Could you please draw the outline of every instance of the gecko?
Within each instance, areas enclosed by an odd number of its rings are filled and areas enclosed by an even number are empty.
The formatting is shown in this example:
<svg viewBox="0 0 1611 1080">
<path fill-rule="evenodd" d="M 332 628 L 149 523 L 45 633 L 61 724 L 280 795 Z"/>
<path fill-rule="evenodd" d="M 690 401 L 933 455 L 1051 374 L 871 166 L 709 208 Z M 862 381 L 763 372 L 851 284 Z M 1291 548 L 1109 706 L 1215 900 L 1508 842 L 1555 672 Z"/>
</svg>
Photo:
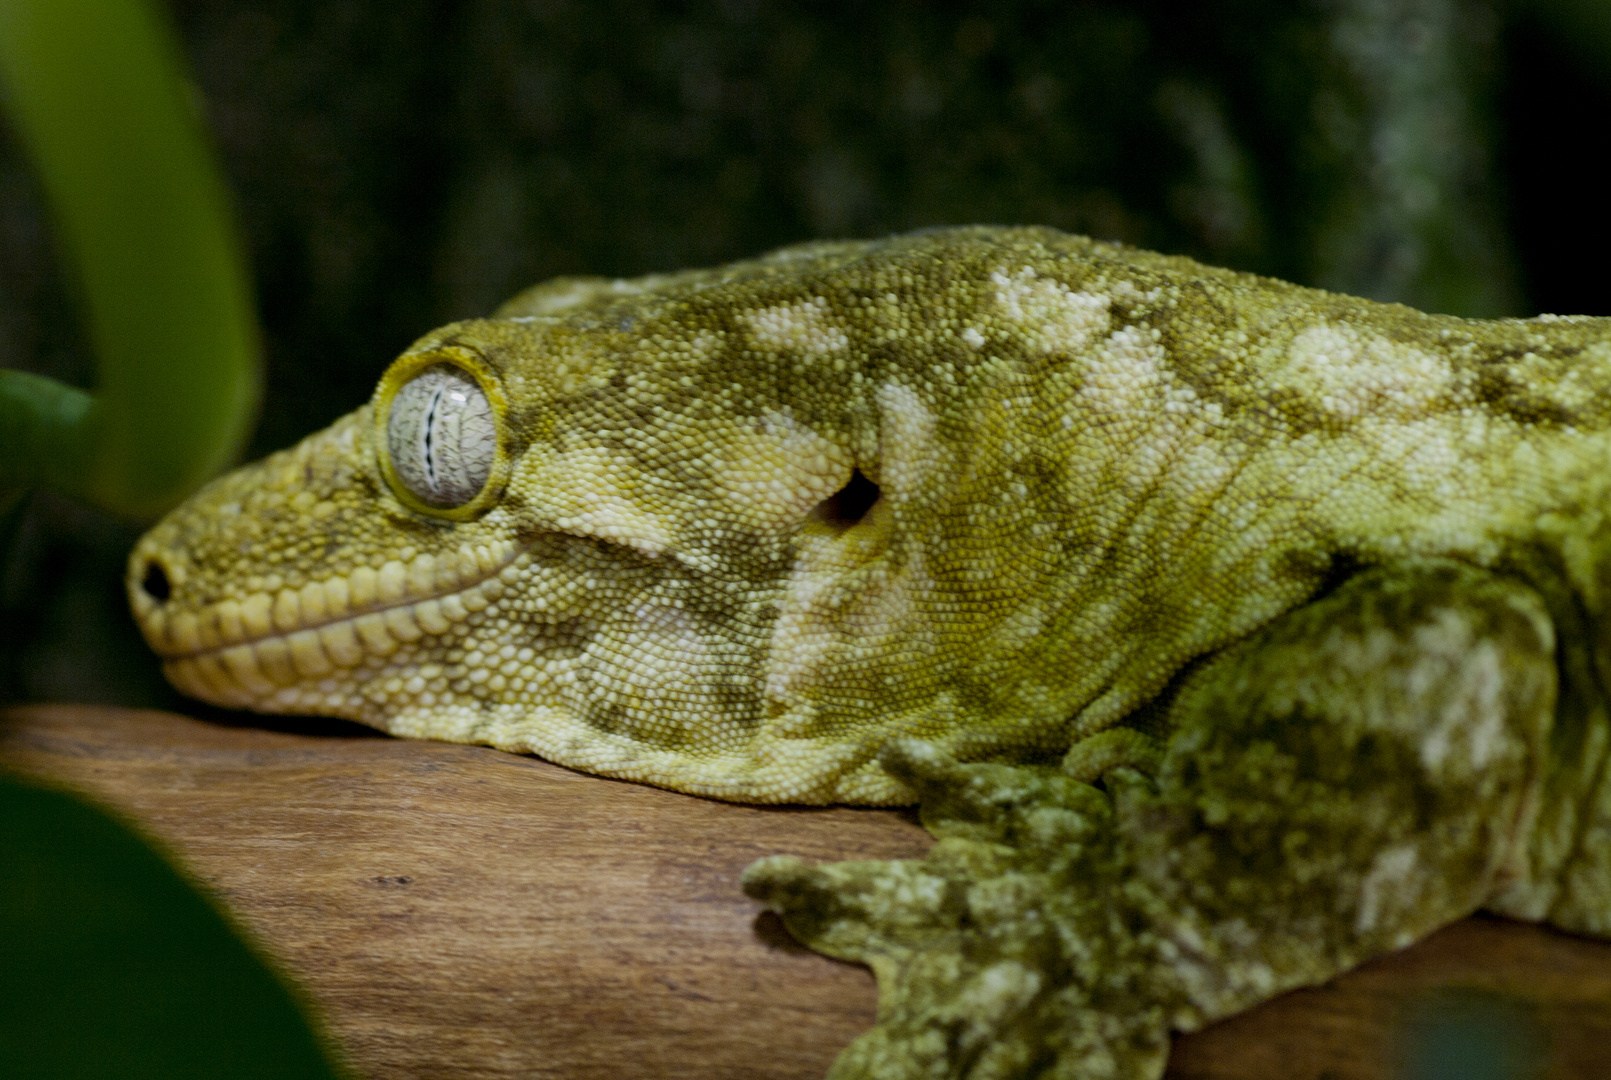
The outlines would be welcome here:
<svg viewBox="0 0 1611 1080">
<path fill-rule="evenodd" d="M 1611 934 L 1611 798 L 1605 682 L 1611 667 L 1611 318 L 1464 320 L 1353 298 L 1041 228 L 967 227 L 854 242 L 810 242 L 732 265 L 631 279 L 560 278 L 524 291 L 494 313 L 429 332 L 386 369 L 369 403 L 293 447 L 214 481 L 142 537 L 129 558 L 128 591 L 138 623 L 178 690 L 229 707 L 352 718 L 399 736 L 485 744 L 596 773 L 738 802 L 917 806 L 936 843 L 921 860 L 811 864 L 777 855 L 750 866 L 741 884 L 813 949 L 871 966 L 879 987 L 878 1023 L 840 1053 L 832 1076 L 1151 1080 L 1163 1072 L 1171 1038 L 1297 986 L 1314 984 L 1479 909 L 1595 935 Z"/>
</svg>

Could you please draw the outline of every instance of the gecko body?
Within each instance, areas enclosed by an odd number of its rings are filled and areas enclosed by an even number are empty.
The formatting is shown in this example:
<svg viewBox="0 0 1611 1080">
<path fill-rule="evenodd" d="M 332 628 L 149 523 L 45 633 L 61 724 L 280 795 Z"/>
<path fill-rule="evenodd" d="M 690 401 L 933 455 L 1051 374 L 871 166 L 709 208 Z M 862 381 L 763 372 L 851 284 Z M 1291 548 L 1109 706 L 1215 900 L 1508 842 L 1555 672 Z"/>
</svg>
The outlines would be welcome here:
<svg viewBox="0 0 1611 1080">
<path fill-rule="evenodd" d="M 427 334 L 390 367 L 369 404 L 293 448 L 216 481 L 152 530 L 130 556 L 130 596 L 142 629 L 182 691 L 235 707 L 353 717 L 399 735 L 485 743 L 583 769 L 732 800 L 920 805 L 939 842 L 925 861 L 807 866 L 780 858 L 755 865 L 744 882 L 814 948 L 871 963 L 880 978 L 880 1024 L 840 1057 L 838 1076 L 1156 1077 L 1169 1036 L 1403 944 L 1479 906 L 1597 934 L 1611 931 L 1611 796 L 1606 789 L 1606 605 L 1611 603 L 1611 319 L 1467 321 L 1344 297 L 1041 229 L 969 228 L 865 242 L 806 244 L 726 267 L 623 281 L 566 278 L 529 289 L 494 314 Z"/>
</svg>

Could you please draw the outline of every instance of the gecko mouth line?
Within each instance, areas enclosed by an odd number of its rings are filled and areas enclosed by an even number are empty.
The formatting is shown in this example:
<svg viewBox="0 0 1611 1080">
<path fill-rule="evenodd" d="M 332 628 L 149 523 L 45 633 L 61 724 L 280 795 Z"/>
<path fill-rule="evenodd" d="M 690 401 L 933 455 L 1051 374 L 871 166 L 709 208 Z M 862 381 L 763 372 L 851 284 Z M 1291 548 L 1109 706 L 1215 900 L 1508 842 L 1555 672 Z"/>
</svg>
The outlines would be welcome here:
<svg viewBox="0 0 1611 1080">
<path fill-rule="evenodd" d="M 166 675 L 184 692 L 225 705 L 255 704 L 285 688 L 357 666 L 367 660 L 382 660 L 421 638 L 449 633 L 454 626 L 472 621 L 510 587 L 505 575 L 521 571 L 530 551 L 525 545 L 507 543 L 461 550 L 448 557 L 420 556 L 407 565 L 392 560 L 379 569 L 359 567 L 347 575 L 269 594 L 261 591 L 242 600 L 224 600 L 193 611 L 168 612 L 154 601 L 138 614 L 147 638 L 163 658 Z"/>
</svg>

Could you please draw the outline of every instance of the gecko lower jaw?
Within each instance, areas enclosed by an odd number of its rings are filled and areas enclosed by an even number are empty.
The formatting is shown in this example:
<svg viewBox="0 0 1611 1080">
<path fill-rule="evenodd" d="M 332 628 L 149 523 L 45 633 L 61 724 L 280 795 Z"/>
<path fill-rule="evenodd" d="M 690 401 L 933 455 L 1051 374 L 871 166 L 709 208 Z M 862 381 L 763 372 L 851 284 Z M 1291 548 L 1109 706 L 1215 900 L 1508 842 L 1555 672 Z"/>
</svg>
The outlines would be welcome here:
<svg viewBox="0 0 1611 1080">
<path fill-rule="evenodd" d="M 496 601 L 525 569 L 530 555 L 523 545 L 506 542 L 465 548 L 444 556 L 420 555 L 406 565 L 396 560 L 270 594 L 265 591 L 188 610 L 150 600 L 135 605 L 137 618 L 149 643 L 164 659 L 164 673 L 181 692 L 219 705 L 275 710 L 294 707 L 303 696 L 285 691 L 341 677 L 344 671 L 383 660 L 423 638 L 444 638 Z"/>
</svg>

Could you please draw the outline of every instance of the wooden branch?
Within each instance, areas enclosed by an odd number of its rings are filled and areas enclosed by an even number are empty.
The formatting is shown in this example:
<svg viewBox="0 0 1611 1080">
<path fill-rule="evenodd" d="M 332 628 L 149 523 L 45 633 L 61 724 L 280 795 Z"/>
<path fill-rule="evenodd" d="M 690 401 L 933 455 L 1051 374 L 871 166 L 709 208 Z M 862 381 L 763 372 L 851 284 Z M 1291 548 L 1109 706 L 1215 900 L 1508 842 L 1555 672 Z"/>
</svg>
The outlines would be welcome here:
<svg viewBox="0 0 1611 1080">
<path fill-rule="evenodd" d="M 210 723 L 169 714 L 74 706 L 33 706 L 0 713 L 0 766 L 69 783 L 120 809 L 168 844 L 311 993 L 358 1072 L 375 1080 L 521 1077 L 818 1078 L 839 1048 L 874 1020 L 874 987 L 866 970 L 806 953 L 737 889 L 739 871 L 763 854 L 788 853 L 815 860 L 915 857 L 930 843 L 909 812 L 734 806 L 574 773 L 540 761 L 480 748 L 391 740 L 342 726 L 337 734 L 302 734 Z M 1481 916 L 1313 990 L 1297 992 L 1178 1042 L 1169 1075 L 1176 1080 L 1374 1080 L 1391 1075 L 1409 1023 L 1446 1016 L 1496 1016 L 1541 1047 L 1556 1078 L 1603 1076 L 1611 1034 L 1611 945 Z"/>
</svg>

